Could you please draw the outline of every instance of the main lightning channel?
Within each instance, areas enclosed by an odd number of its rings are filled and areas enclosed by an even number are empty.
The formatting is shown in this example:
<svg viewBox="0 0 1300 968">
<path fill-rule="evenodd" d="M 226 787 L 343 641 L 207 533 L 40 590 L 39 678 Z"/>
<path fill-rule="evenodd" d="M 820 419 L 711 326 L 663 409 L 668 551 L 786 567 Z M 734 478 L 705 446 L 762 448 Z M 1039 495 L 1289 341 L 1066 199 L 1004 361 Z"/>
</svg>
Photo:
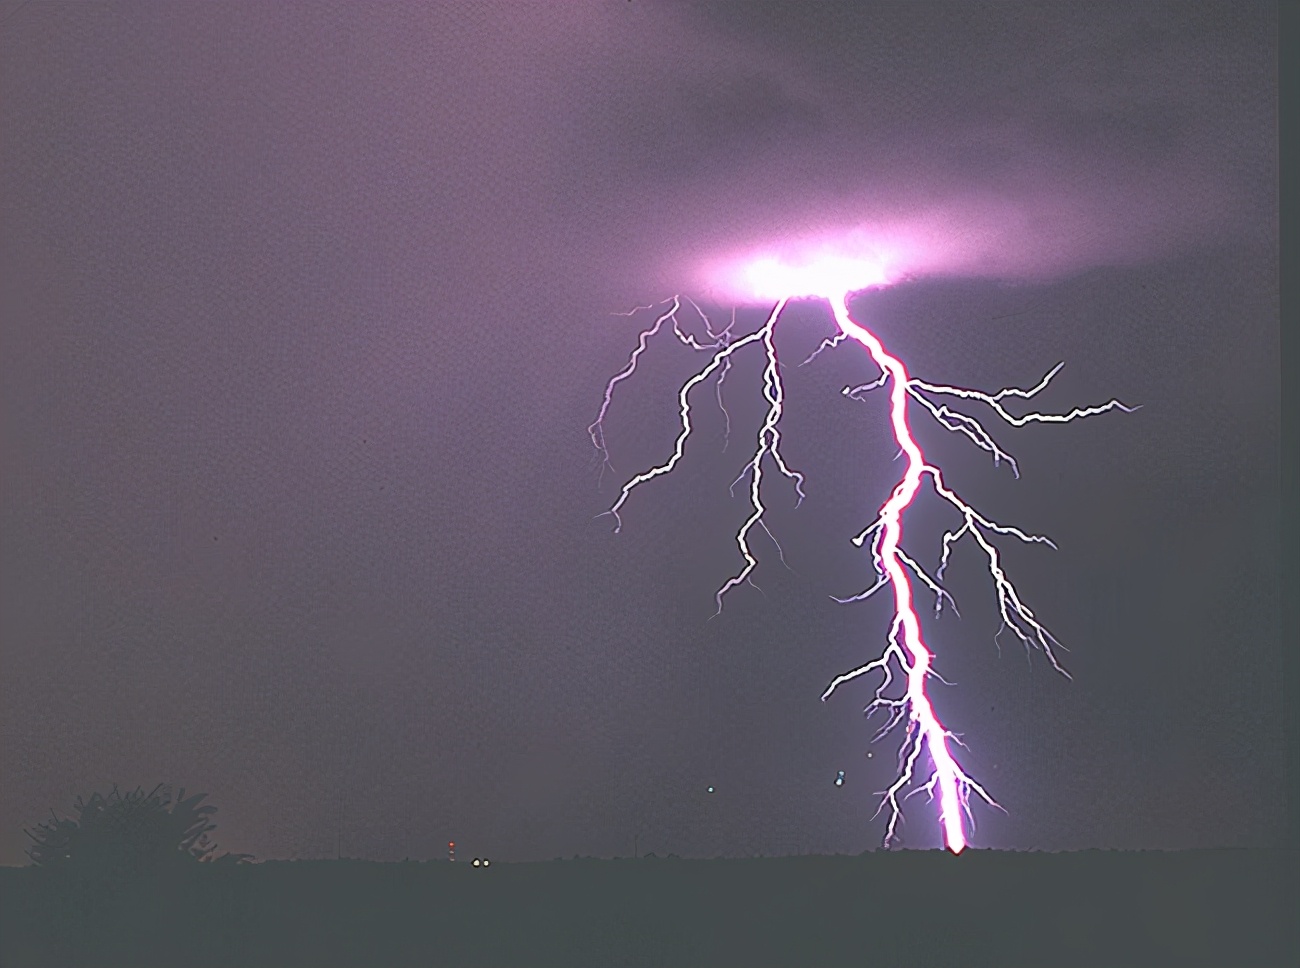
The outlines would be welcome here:
<svg viewBox="0 0 1300 968">
<path fill-rule="evenodd" d="M 966 806 L 964 789 L 972 784 L 957 764 L 948 747 L 949 735 L 935 714 L 925 688 L 933 658 L 923 640 L 919 619 L 914 609 L 910 579 L 901 559 L 902 513 L 914 500 L 927 465 L 920 447 L 912 436 L 907 419 L 909 378 L 903 361 L 889 354 L 873 334 L 850 319 L 846 296 L 830 300 L 840 332 L 864 346 L 890 382 L 890 416 L 895 440 L 908 461 L 903 477 L 879 512 L 880 536 L 874 552 L 894 591 L 896 623 L 895 632 L 901 630 L 908 661 L 902 662 L 907 674 L 906 701 L 916 730 L 913 748 L 896 789 L 889 794 L 891 800 L 908 781 L 922 742 L 932 761 L 939 794 L 940 819 L 947 848 L 957 855 L 967 846 L 961 818 Z M 828 697 L 834 686 L 822 697 Z"/>
</svg>

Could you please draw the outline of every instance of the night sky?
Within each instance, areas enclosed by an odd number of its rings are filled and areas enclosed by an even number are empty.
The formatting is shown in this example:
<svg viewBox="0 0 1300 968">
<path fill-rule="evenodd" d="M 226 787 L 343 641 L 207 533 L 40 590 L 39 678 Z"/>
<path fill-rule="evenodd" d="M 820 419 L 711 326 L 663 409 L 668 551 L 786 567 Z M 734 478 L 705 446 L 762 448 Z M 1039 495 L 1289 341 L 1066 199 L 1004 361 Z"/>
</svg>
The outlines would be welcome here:
<svg viewBox="0 0 1300 968">
<path fill-rule="evenodd" d="M 869 747 L 865 680 L 818 701 L 829 680 L 880 653 L 893 609 L 886 598 L 836 605 L 872 582 L 870 557 L 851 545 L 898 479 L 883 397 L 849 401 L 840 390 L 878 375 L 853 343 L 795 367 L 834 327 L 824 302 L 792 302 L 776 333 L 785 371 L 784 455 L 808 478 L 802 507 L 781 480 L 764 492 L 790 571 L 762 537 L 757 590 L 740 587 L 714 620 L 713 591 L 742 564 L 733 538 L 748 505 L 727 495 L 762 418 L 760 353 L 739 361 L 727 382 L 731 443 L 706 390 L 680 471 L 634 492 L 616 536 L 606 510 L 623 479 L 667 458 L 677 431 L 676 389 L 706 361 L 664 334 L 615 393 L 605 431 L 617 477 L 601 477 L 587 428 L 650 315 L 614 315 L 685 292 L 721 318 L 733 305 L 705 268 L 735 253 L 857 227 L 910 241 L 905 280 L 855 297 L 852 311 L 924 380 L 988 389 L 1030 385 L 1065 360 L 1041 406 L 1053 412 L 1116 398 L 1142 409 L 1064 426 L 987 427 L 1020 464 L 1020 480 L 965 440 L 917 416 L 916 435 L 961 493 L 995 519 L 1055 538 L 1059 551 L 1003 542 L 1009 576 L 1060 641 L 1070 681 L 999 629 L 990 577 L 970 546 L 956 551 L 948 582 L 962 613 L 925 622 L 940 674 L 935 708 L 971 748 L 960 760 L 1008 812 L 976 807 L 975 847 L 1058 849 L 1272 846 L 1283 838 L 1280 592 L 1276 9 L 1271 3 L 1045 4 L 475 3 L 457 4 L 5 4 L 0 9 L 0 385 L 3 389 L 0 551 L 0 864 L 24 863 L 22 830 L 93 790 L 167 782 L 211 795 L 221 846 L 265 857 L 444 857 L 446 846 L 503 861 L 582 855 L 858 852 L 881 842 L 875 795 L 892 780 L 896 742 Z M 931 496 L 908 519 L 906 546 L 931 569 L 952 516 Z M 934 808 L 910 800 L 902 844 L 939 846 Z M 739 305 L 737 328 L 755 329 L 771 306 Z"/>
</svg>

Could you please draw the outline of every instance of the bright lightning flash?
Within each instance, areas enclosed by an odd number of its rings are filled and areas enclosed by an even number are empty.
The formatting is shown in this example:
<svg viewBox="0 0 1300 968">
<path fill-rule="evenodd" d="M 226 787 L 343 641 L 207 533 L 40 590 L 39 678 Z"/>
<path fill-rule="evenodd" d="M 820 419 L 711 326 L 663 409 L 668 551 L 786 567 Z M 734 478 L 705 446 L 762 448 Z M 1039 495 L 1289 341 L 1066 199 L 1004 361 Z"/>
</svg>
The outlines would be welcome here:
<svg viewBox="0 0 1300 968">
<path fill-rule="evenodd" d="M 880 509 L 874 523 L 852 540 L 860 548 L 869 536 L 877 581 L 870 588 L 841 602 L 862 601 L 887 584 L 893 588 L 895 611 L 886 649 L 878 658 L 835 678 L 821 697 L 824 701 L 843 683 L 878 670 L 884 677 L 865 713 L 887 710 L 887 721 L 871 740 L 876 743 L 906 719 L 906 734 L 899 751 L 899 777 L 881 796 L 877 817 L 888 805 L 889 817 L 883 845 L 892 846 L 906 797 L 924 790 L 932 801 L 937 793 L 945 846 L 956 855 L 968 844 L 963 819 L 973 824 L 968 802 L 972 792 L 999 810 L 998 804 L 956 761 L 948 741 L 963 745 L 938 719 L 926 690 L 928 678 L 937 678 L 914 605 L 910 572 L 935 595 L 937 615 L 945 599 L 956 605 L 940 583 L 954 543 L 969 535 L 987 558 L 1002 621 L 1028 648 L 1038 647 L 1057 670 L 1068 677 L 1052 650 L 1058 643 L 1024 603 L 1001 567 L 994 535 L 1055 547 L 1048 538 L 996 523 L 977 512 L 946 485 L 939 468 L 927 462 L 908 425 L 908 401 L 919 403 L 942 427 L 961 434 L 1019 473 L 1014 460 L 998 446 L 979 420 L 935 400 L 944 397 L 984 405 L 1005 422 L 1018 427 L 1030 422 L 1065 422 L 1114 410 L 1133 411 L 1116 400 L 1063 414 L 1027 413 L 1017 417 L 1002 405 L 1006 398 L 1030 399 L 1044 389 L 1062 366 L 1058 364 L 1031 390 L 1008 388 L 994 394 L 926 382 L 910 377 L 902 361 L 888 353 L 876 336 L 851 318 L 848 306 L 850 292 L 888 283 L 885 273 L 872 264 L 837 256 L 793 266 L 771 258 L 749 264 L 744 273 L 754 297 L 776 301 L 762 328 L 738 338 L 733 334 L 735 315 L 725 328 L 717 329 L 696 303 L 685 300 L 704 325 L 705 339 L 690 334 L 678 318 L 684 309 L 682 296 L 660 304 L 667 307 L 641 335 L 626 367 L 609 381 L 598 416 L 588 431 L 602 459 L 602 471 L 610 467 L 603 429 L 615 385 L 633 375 L 650 339 L 668 322 L 679 341 L 695 350 L 712 353 L 709 363 L 679 388 L 680 428 L 670 459 L 628 479 L 609 511 L 621 531 L 620 512 L 634 489 L 676 468 L 692 429 L 690 391 L 716 374 L 716 399 L 724 414 L 722 386 L 735 354 L 749 345 L 762 345 L 766 358 L 762 392 L 767 408 L 754 451 L 732 488 L 747 478 L 751 512 L 735 536 L 743 566 L 715 592 L 718 613 L 727 592 L 750 581 L 758 562 L 749 542 L 757 525 L 776 543 L 763 520 L 761 489 L 765 460 L 792 483 L 799 502 L 804 498 L 804 477 L 787 464 L 780 451 L 784 387 L 774 341 L 775 326 L 790 298 L 818 297 L 828 300 L 838 331 L 804 362 L 849 339 L 864 347 L 882 374 L 873 383 L 844 388 L 843 395 L 856 399 L 869 390 L 889 385 L 891 430 L 906 464 L 902 477 Z M 933 578 L 902 548 L 903 518 L 927 477 L 936 495 L 955 508 L 964 523 L 943 535 L 939 568 Z M 931 771 L 924 783 L 916 776 L 922 752 L 928 754 Z M 901 696 L 886 696 L 897 672 L 906 684 Z"/>
</svg>

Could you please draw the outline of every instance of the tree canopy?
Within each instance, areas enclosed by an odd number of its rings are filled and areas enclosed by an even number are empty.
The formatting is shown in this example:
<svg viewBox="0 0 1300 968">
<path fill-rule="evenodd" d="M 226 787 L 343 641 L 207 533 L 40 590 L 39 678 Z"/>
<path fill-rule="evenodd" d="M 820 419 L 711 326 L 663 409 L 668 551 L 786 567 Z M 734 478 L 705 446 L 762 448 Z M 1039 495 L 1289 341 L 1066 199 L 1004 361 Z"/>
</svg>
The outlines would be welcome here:
<svg viewBox="0 0 1300 968">
<path fill-rule="evenodd" d="M 96 792 L 86 799 L 79 796 L 74 806 L 76 818 L 60 818 L 51 810 L 51 820 L 25 832 L 34 842 L 27 852 L 35 866 L 51 869 L 146 874 L 212 861 L 235 862 L 250 859 L 248 855 L 226 853 L 219 855 L 209 836 L 216 826 L 211 818 L 216 806 L 200 805 L 207 795 L 200 793 L 186 797 L 182 787 L 173 799 L 171 787 L 161 783 L 146 795 L 141 786 L 122 795 L 115 784 L 107 796 Z"/>
</svg>

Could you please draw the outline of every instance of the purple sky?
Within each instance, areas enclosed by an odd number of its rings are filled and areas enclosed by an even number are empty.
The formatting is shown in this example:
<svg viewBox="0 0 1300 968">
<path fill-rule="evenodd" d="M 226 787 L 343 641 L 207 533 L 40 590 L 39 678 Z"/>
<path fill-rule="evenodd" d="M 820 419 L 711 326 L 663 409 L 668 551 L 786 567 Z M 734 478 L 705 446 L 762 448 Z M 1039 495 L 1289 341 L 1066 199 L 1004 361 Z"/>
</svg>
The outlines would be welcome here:
<svg viewBox="0 0 1300 968">
<path fill-rule="evenodd" d="M 798 511 L 773 487 L 771 522 L 794 572 L 765 557 L 757 592 L 742 588 L 712 622 L 712 591 L 739 567 L 733 539 L 746 507 L 726 495 L 760 415 L 756 360 L 728 378 L 738 440 L 723 454 L 720 415 L 708 415 L 680 473 L 637 492 L 612 536 L 586 430 L 643 321 L 610 315 L 684 291 L 729 312 L 708 266 L 736 255 L 856 232 L 905 250 L 907 281 L 860 297 L 853 310 L 922 379 L 991 389 L 1032 384 L 1063 359 L 1047 409 L 1121 398 L 1144 409 L 1065 427 L 993 429 L 1022 465 L 1019 482 L 970 445 L 918 420 L 918 435 L 961 490 L 992 516 L 1056 538 L 1060 552 L 1007 548 L 1008 564 L 1034 610 L 1066 644 L 1070 683 L 1002 637 L 978 557 L 958 555 L 950 573 L 963 618 L 946 615 L 927 632 L 946 678 L 935 705 L 972 748 L 961 760 L 1010 813 L 978 812 L 974 846 L 1047 848 L 1269 845 L 1282 839 L 1280 643 L 1277 603 L 1279 409 L 1275 12 L 1272 4 L 653 4 L 0 4 L 0 384 L 3 390 L 0 543 L 0 864 L 22 863 L 22 830 L 92 789 L 166 781 L 211 794 L 222 845 L 272 858 L 344 853 L 380 859 L 442 856 L 447 840 L 502 860 L 653 850 L 692 854 L 866 849 L 881 839 L 872 793 L 889 782 L 893 746 L 866 751 L 865 687 L 817 702 L 829 679 L 880 652 L 889 604 L 834 605 L 866 584 L 871 564 L 850 545 L 896 479 L 882 408 L 839 393 L 877 374 L 846 346 L 787 376 L 786 455 L 808 475 L 809 500 Z M 667 457 L 675 431 L 676 388 L 703 360 L 665 339 L 616 395 L 607 430 L 614 465 L 627 476 Z M 777 336 L 784 360 L 798 361 L 832 330 L 824 305 L 791 306 Z M 938 845 L 932 810 L 913 800 L 903 838 L 910 847 Z M 946 517 L 918 506 L 916 553 L 932 561 Z"/>
</svg>

